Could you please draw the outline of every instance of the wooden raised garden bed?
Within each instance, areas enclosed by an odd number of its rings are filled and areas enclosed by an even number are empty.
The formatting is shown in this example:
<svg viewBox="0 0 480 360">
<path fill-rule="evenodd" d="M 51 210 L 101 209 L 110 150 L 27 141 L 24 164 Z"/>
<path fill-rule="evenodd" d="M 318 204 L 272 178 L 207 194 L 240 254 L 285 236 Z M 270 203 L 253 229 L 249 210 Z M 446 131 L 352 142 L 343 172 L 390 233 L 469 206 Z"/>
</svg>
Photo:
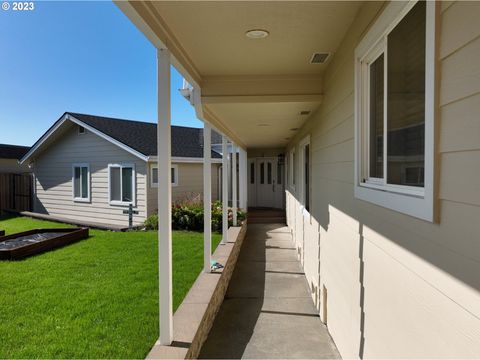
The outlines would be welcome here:
<svg viewBox="0 0 480 360">
<path fill-rule="evenodd" d="M 6 236 L 0 236 L 0 260 L 15 260 L 19 259 L 73 243 L 89 237 L 89 228 L 67 228 L 61 229 L 57 228 L 55 229 L 37 229 L 13 234 Z"/>
</svg>

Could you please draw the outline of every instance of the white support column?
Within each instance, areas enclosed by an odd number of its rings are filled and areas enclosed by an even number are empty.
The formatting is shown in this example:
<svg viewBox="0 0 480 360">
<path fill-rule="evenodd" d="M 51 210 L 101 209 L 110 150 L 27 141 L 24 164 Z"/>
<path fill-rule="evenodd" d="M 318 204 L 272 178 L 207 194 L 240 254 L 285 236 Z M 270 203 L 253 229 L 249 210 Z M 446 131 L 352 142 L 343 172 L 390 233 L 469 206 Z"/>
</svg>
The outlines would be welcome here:
<svg viewBox="0 0 480 360">
<path fill-rule="evenodd" d="M 239 207 L 244 210 L 248 209 L 247 208 L 247 155 L 246 151 L 239 147 L 239 203 Z"/>
<path fill-rule="evenodd" d="M 228 202 L 229 198 L 228 189 L 228 156 L 227 139 L 225 135 L 222 135 L 222 239 L 221 243 L 226 244 L 228 240 Z"/>
<path fill-rule="evenodd" d="M 158 175 L 158 212 L 159 224 L 158 236 L 159 278 L 159 313 L 160 335 L 159 340 L 161 345 L 170 345 L 173 340 L 172 274 L 172 241 L 171 218 L 171 126 L 170 69 L 170 53 L 168 49 L 161 49 L 157 51 L 158 63 L 158 116 L 157 139 Z"/>
<path fill-rule="evenodd" d="M 211 127 L 209 123 L 204 122 L 204 158 L 203 173 L 204 195 L 204 272 L 208 273 L 211 272 L 211 202 L 212 204 L 211 195 L 211 175 L 212 171 L 211 166 Z"/>
<path fill-rule="evenodd" d="M 237 226 L 237 206 L 238 208 L 237 199 L 237 146 L 232 141 L 232 208 L 233 222 L 233 226 Z"/>
</svg>

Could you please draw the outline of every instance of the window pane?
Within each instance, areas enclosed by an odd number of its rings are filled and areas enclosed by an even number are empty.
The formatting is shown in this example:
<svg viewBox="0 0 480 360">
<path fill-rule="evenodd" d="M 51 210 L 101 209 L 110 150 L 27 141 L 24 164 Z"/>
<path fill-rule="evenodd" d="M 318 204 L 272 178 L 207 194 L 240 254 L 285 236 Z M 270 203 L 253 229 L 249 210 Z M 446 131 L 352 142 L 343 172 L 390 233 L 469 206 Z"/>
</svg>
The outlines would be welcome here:
<svg viewBox="0 0 480 360">
<path fill-rule="evenodd" d="M 267 182 L 268 184 L 272 184 L 272 163 L 268 162 L 267 165 Z"/>
<path fill-rule="evenodd" d="M 370 66 L 370 95 L 369 113 L 370 133 L 370 142 L 369 146 L 370 166 L 369 177 L 383 178 L 383 143 L 384 121 L 384 54 L 381 54 Z"/>
<path fill-rule="evenodd" d="M 250 183 L 253 184 L 255 183 L 255 164 L 252 162 L 250 165 Z"/>
<path fill-rule="evenodd" d="M 265 171 L 264 163 L 261 163 L 260 168 L 260 183 L 263 184 L 264 184 L 264 169 Z"/>
<path fill-rule="evenodd" d="M 133 173 L 132 168 L 122 168 L 122 201 L 129 202 L 133 201 L 132 178 Z"/>
<path fill-rule="evenodd" d="M 120 168 L 116 167 L 112 167 L 111 169 L 110 167 L 110 179 L 111 195 L 110 193 L 111 200 L 119 201 L 121 200 L 120 179 Z"/>
<path fill-rule="evenodd" d="M 173 168 L 171 168 L 171 182 L 172 184 L 176 183 L 175 174 L 175 169 Z"/>
<path fill-rule="evenodd" d="M 81 170 L 81 176 L 82 198 L 88 198 L 88 168 L 86 167 L 82 167 Z"/>
<path fill-rule="evenodd" d="M 80 167 L 75 167 L 74 170 L 74 197 L 76 198 L 80 198 L 80 190 L 81 188 L 80 183 L 80 178 L 81 176 L 80 171 L 81 173 Z"/>
<path fill-rule="evenodd" d="M 424 162 L 425 118 L 425 71 L 426 3 L 420 0 L 388 36 L 388 119 L 387 123 L 388 139 L 388 166 L 387 177 L 388 183 L 416 186 L 424 186 L 423 176 Z M 417 168 L 416 180 L 412 183 L 413 177 L 407 174 L 406 168 Z"/>
<path fill-rule="evenodd" d="M 158 184 L 158 168 L 152 168 L 152 184 Z"/>
</svg>

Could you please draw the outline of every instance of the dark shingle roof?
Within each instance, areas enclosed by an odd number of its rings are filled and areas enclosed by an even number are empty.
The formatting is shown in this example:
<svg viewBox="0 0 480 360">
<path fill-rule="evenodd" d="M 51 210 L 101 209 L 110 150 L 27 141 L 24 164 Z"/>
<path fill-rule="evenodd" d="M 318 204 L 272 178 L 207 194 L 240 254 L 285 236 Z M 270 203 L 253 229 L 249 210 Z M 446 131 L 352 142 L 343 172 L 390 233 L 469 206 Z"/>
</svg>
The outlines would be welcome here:
<svg viewBox="0 0 480 360">
<path fill-rule="evenodd" d="M 148 156 L 157 156 L 157 125 L 153 123 L 135 121 L 74 113 L 69 113 L 77 119 L 137 151 Z M 171 128 L 172 150 L 172 157 L 182 157 L 203 158 L 203 129 L 178 126 L 172 126 Z M 221 155 L 212 150 L 212 158 L 221 158 Z M 218 141 L 218 135 L 212 135 L 212 142 Z"/>
<path fill-rule="evenodd" d="M 12 145 L 4 144 L 0 144 L 0 158 L 7 159 L 21 159 L 30 149 L 30 147 L 24 146 Z"/>
</svg>

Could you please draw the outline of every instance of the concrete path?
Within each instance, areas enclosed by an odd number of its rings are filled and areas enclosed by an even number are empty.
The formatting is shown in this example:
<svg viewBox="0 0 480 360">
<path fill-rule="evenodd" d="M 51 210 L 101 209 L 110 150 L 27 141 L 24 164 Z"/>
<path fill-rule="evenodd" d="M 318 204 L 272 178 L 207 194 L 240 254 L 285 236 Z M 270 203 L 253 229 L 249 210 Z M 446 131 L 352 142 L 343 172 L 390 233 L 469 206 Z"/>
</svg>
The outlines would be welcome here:
<svg viewBox="0 0 480 360">
<path fill-rule="evenodd" d="M 249 224 L 245 241 L 225 299 L 206 342 L 200 354 L 200 358 L 247 358 L 336 359 L 341 358 L 325 327 L 321 322 L 310 295 L 306 279 L 299 263 L 290 233 L 284 224 Z"/>
</svg>

